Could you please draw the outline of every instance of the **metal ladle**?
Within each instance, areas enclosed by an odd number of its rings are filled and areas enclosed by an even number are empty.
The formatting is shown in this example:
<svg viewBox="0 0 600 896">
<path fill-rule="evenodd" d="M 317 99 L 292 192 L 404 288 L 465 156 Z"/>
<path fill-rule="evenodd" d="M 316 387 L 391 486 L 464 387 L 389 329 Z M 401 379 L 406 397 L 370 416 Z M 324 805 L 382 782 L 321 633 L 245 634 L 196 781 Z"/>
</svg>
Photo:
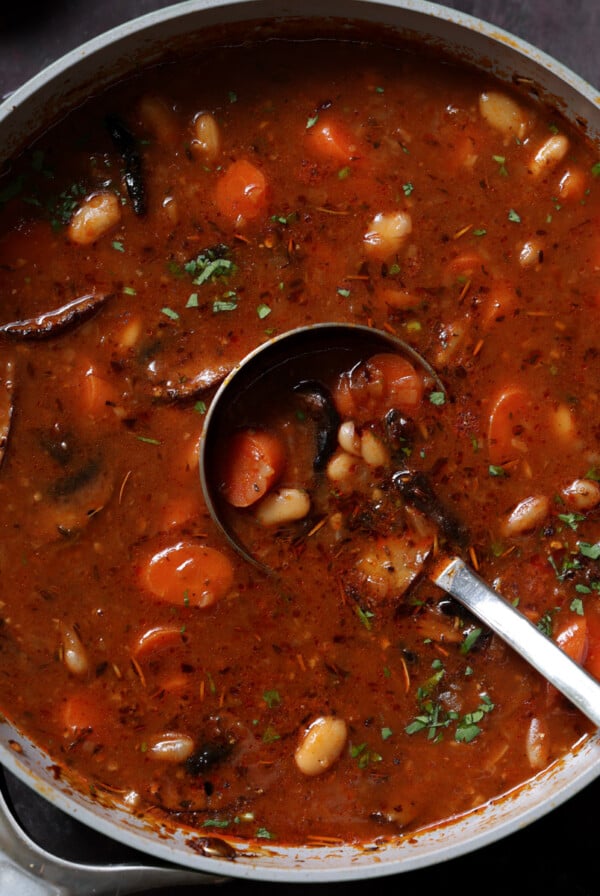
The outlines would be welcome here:
<svg viewBox="0 0 600 896">
<path fill-rule="evenodd" d="M 245 357 L 226 378 L 216 393 L 205 418 L 200 451 L 200 476 L 207 507 L 217 525 L 235 549 L 248 561 L 268 572 L 272 572 L 251 553 L 225 518 L 214 474 L 215 462 L 229 433 L 249 415 L 259 413 L 262 404 L 268 403 L 273 386 L 293 388 L 300 381 L 310 379 L 315 371 L 341 372 L 377 353 L 392 351 L 404 355 L 424 370 L 435 390 L 446 393 L 443 384 L 434 370 L 412 347 L 388 333 L 360 325 L 332 323 L 302 327 L 285 333 L 260 346 Z M 458 556 L 443 555 L 434 559 L 429 575 L 430 580 L 461 603 L 508 644 L 587 716 L 596 726 L 600 727 L 600 683 L 487 584 Z"/>
</svg>

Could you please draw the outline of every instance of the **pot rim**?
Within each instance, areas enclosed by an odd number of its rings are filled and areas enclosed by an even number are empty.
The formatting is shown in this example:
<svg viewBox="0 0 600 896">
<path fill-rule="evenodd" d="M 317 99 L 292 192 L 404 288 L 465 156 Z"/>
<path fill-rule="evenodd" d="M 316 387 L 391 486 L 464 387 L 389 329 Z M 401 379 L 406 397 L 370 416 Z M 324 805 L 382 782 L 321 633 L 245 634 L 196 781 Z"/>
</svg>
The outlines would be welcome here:
<svg viewBox="0 0 600 896">
<path fill-rule="evenodd" d="M 170 834 L 111 806 L 109 801 L 92 801 L 65 781 L 56 783 L 53 761 L 7 722 L 0 722 L 0 763 L 54 805 L 101 833 L 174 864 L 221 876 L 299 883 L 355 880 L 380 877 L 436 864 L 485 846 L 540 818 L 584 788 L 600 774 L 600 737 L 597 733 L 579 743 L 571 753 L 532 780 L 490 804 L 450 822 L 378 845 L 327 847 L 280 847 L 266 843 L 264 849 L 241 844 L 237 861 L 202 855 L 185 843 L 193 838 L 184 831 Z M 158 32 L 169 37 L 221 22 L 248 21 L 274 16 L 278 18 L 323 18 L 324 0 L 185 0 L 112 28 L 69 52 L 32 77 L 0 105 L 0 127 L 5 133 L 0 154 L 4 162 L 19 148 L 19 128 L 31 133 L 31 127 L 58 86 L 60 94 L 76 95 L 78 89 L 87 92 L 92 74 L 100 75 L 94 85 L 105 87 L 114 77 L 103 67 L 110 58 L 120 64 L 133 52 L 153 55 L 160 42 Z M 508 79 L 517 59 L 525 78 L 537 75 L 543 97 L 556 97 L 568 118 L 588 127 L 590 136 L 597 141 L 600 130 L 600 98 L 598 91 L 557 60 L 508 32 L 465 13 L 423 0 L 330 0 L 326 17 L 363 20 L 429 25 L 436 39 L 466 40 L 467 61 L 476 60 L 476 48 L 510 56 L 511 63 L 503 74 Z M 487 60 L 494 72 L 494 59 Z"/>
</svg>

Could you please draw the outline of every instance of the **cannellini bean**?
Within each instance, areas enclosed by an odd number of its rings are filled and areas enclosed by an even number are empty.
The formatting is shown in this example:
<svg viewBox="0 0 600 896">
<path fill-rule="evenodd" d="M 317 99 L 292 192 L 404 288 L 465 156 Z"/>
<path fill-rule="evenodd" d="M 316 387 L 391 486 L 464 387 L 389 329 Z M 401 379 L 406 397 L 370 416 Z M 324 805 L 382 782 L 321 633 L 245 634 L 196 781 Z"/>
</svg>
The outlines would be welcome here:
<svg viewBox="0 0 600 896">
<path fill-rule="evenodd" d="M 70 222 L 67 233 L 71 241 L 80 245 L 88 245 L 94 242 L 118 225 L 121 219 L 121 207 L 119 199 L 113 192 L 102 191 L 93 194 L 86 199 L 75 212 Z"/>
<path fill-rule="evenodd" d="M 138 110 L 142 124 L 150 130 L 161 143 L 172 146 L 177 143 L 179 130 L 175 112 L 162 97 L 154 95 L 146 95 L 141 99 Z"/>
<path fill-rule="evenodd" d="M 362 435 L 360 440 L 362 457 L 369 466 L 376 467 L 384 466 L 390 461 L 389 453 L 386 447 L 376 435 L 370 430 L 365 430 Z"/>
<path fill-rule="evenodd" d="M 554 166 L 564 158 L 569 149 L 569 140 L 565 135 L 557 134 L 549 137 L 538 149 L 530 164 L 529 169 L 534 176 L 539 176 L 546 170 Z"/>
<path fill-rule="evenodd" d="M 586 176 L 581 168 L 572 167 L 567 170 L 561 178 L 558 187 L 558 194 L 561 200 L 571 200 L 578 201 L 582 200 L 585 194 L 586 184 Z"/>
<path fill-rule="evenodd" d="M 338 443 L 343 450 L 349 454 L 357 457 L 361 457 L 361 439 L 357 432 L 354 421 L 345 421 L 340 425 L 338 433 Z"/>
<path fill-rule="evenodd" d="M 211 113 L 205 112 L 198 115 L 194 121 L 194 137 L 191 144 L 191 150 L 194 155 L 209 162 L 214 162 L 220 154 L 221 146 L 221 139 L 220 130 L 217 121 Z"/>
<path fill-rule="evenodd" d="M 305 490 L 297 488 L 280 488 L 269 493 L 256 508 L 255 517 L 262 526 L 276 526 L 303 519 L 308 513 L 310 509 L 310 497 Z"/>
<path fill-rule="evenodd" d="M 156 738 L 149 744 L 148 751 L 153 758 L 169 762 L 179 763 L 186 760 L 193 753 L 195 746 L 195 741 L 188 735 L 174 732 L 172 733 L 166 733 Z"/>
<path fill-rule="evenodd" d="M 406 238 L 412 232 L 412 220 L 410 215 L 403 211 L 388 213 L 380 213 L 375 216 L 363 238 L 366 249 L 372 254 L 381 258 L 389 257 L 398 251 Z"/>
<path fill-rule="evenodd" d="M 546 723 L 539 719 L 534 717 L 531 721 L 526 736 L 526 752 L 531 768 L 538 770 L 547 767 L 550 757 L 550 741 L 549 734 Z"/>
<path fill-rule="evenodd" d="M 600 486 L 596 481 L 584 478 L 574 480 L 570 485 L 563 489 L 562 493 L 568 504 L 577 510 L 582 511 L 590 510 L 600 504 Z"/>
<path fill-rule="evenodd" d="M 526 113 L 516 101 L 507 95 L 499 92 L 489 91 L 481 94 L 479 100 L 479 107 L 480 113 L 490 126 L 501 132 L 507 137 L 514 136 L 521 140 L 526 135 L 528 124 Z"/>
<path fill-rule="evenodd" d="M 148 656 L 152 656 L 159 651 L 182 643 L 182 637 L 181 625 L 159 625 L 146 630 L 138 636 L 132 647 L 132 654 L 137 659 L 144 658 Z"/>
<path fill-rule="evenodd" d="M 485 326 L 488 326 L 511 313 L 517 304 L 517 294 L 514 286 L 508 281 L 502 279 L 498 279 L 491 283 L 489 293 L 482 307 L 482 319 Z"/>
<path fill-rule="evenodd" d="M 576 434 L 575 420 L 571 410 L 566 404 L 561 404 L 551 413 L 550 422 L 556 435 L 563 440 L 570 440 L 574 438 Z"/>
<path fill-rule="evenodd" d="M 543 523 L 548 515 L 550 507 L 550 500 L 544 495 L 536 495 L 527 498 L 519 503 L 502 523 L 501 529 L 503 535 L 507 537 L 524 534 L 532 530 Z"/>
<path fill-rule="evenodd" d="M 326 471 L 328 477 L 332 482 L 341 483 L 352 477 L 356 469 L 357 459 L 355 456 L 344 451 L 336 451 L 328 463 Z"/>
<path fill-rule="evenodd" d="M 469 326 L 468 320 L 464 319 L 454 321 L 445 326 L 441 332 L 439 337 L 441 345 L 440 349 L 436 351 L 434 360 L 436 366 L 443 366 L 450 363 L 460 348 Z"/>
<path fill-rule="evenodd" d="M 524 243 L 519 253 L 519 262 L 522 268 L 531 268 L 541 263 L 543 256 L 543 244 L 538 240 L 530 240 Z"/>
<path fill-rule="evenodd" d="M 331 715 L 318 717 L 311 724 L 303 733 L 301 740 L 295 752 L 294 757 L 297 767 L 304 775 L 315 776 L 324 773 L 334 764 L 341 754 L 347 739 L 347 727 L 344 720 Z"/>
<path fill-rule="evenodd" d="M 162 207 L 163 214 L 171 225 L 175 226 L 179 223 L 180 217 L 180 205 L 177 199 L 172 196 L 168 196 L 163 199 Z"/>
<path fill-rule="evenodd" d="M 120 332 L 117 336 L 117 340 L 119 347 L 126 349 L 132 348 L 140 341 L 142 334 L 142 317 L 136 316 L 127 321 Z"/>
<path fill-rule="evenodd" d="M 70 673 L 76 676 L 82 676 L 86 675 L 89 669 L 89 661 L 87 652 L 74 626 L 71 626 L 61 622 L 58 626 L 61 638 L 61 651 L 62 661 Z"/>
</svg>

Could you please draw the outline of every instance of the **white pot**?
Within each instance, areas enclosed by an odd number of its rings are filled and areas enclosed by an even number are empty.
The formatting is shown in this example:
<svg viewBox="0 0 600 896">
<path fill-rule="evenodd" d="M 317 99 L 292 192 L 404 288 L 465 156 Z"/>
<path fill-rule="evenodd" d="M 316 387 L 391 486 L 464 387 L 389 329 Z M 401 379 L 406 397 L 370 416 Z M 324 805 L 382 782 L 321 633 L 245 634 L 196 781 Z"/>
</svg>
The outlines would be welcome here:
<svg viewBox="0 0 600 896">
<path fill-rule="evenodd" d="M 529 79 L 542 98 L 554 103 L 571 121 L 582 123 L 594 140 L 600 135 L 600 114 L 594 90 L 562 65 L 526 43 L 470 16 L 428 2 L 360 0 L 189 0 L 124 24 L 93 40 L 57 61 L 20 88 L 0 108 L 0 164 L 7 160 L 31 135 L 89 93 L 146 63 L 160 59 L 166 50 L 188 45 L 202 29 L 243 21 L 282 20 L 298 15 L 375 21 L 445 49 L 509 82 L 516 78 Z M 73 790 L 66 781 L 54 778 L 51 760 L 6 722 L 0 724 L 0 760 L 5 767 L 58 807 L 98 831 L 147 854 L 192 871 L 215 876 L 298 883 L 357 880 L 395 874 L 445 861 L 492 843 L 548 813 L 594 780 L 600 772 L 600 739 L 596 734 L 565 758 L 516 791 L 452 823 L 448 823 L 372 849 L 349 846 L 286 848 L 270 844 L 264 849 L 240 850 L 234 861 L 215 855 L 205 855 L 188 845 L 189 834 L 160 831 L 152 824 Z M 13 864 L 0 862 L 0 890 L 14 895 L 47 892 L 112 893 L 118 882 L 122 893 L 145 885 L 203 880 L 186 872 L 147 872 L 139 868 L 110 875 L 98 868 L 85 872 L 29 852 L 28 844 L 0 823 L 0 843 L 19 865 L 31 866 L 39 890 L 32 888 L 32 877 L 20 875 Z"/>
</svg>

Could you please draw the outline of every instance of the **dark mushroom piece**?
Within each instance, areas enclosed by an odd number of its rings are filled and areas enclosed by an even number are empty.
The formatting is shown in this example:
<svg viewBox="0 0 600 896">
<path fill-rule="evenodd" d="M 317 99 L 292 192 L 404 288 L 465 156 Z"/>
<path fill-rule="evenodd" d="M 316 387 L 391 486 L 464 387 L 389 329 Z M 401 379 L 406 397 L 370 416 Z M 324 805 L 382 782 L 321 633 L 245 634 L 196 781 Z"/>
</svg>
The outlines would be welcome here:
<svg viewBox="0 0 600 896">
<path fill-rule="evenodd" d="M 106 125 L 112 140 L 124 163 L 124 179 L 134 212 L 139 216 L 145 215 L 147 210 L 147 201 L 145 185 L 143 177 L 142 164 L 138 141 L 117 115 L 109 115 L 106 120 Z"/>
<path fill-rule="evenodd" d="M 444 506 L 435 493 L 426 475 L 421 472 L 404 470 L 395 472 L 392 477 L 392 481 L 406 502 L 424 514 L 435 523 L 438 529 L 453 546 L 464 549 L 469 544 L 469 536 L 466 529 Z"/>
<path fill-rule="evenodd" d="M 210 390 L 220 385 L 229 373 L 231 368 L 227 366 L 216 368 L 206 368 L 193 377 L 182 379 L 178 382 L 171 379 L 152 386 L 152 395 L 155 400 L 167 403 L 174 403 L 194 400 L 206 395 Z"/>
<path fill-rule="evenodd" d="M 0 326 L 0 334 L 10 337 L 24 339 L 41 339 L 55 336 L 70 327 L 82 322 L 90 317 L 100 309 L 109 299 L 111 295 L 100 293 L 92 293 L 81 296 L 58 308 L 31 318 L 11 322 Z"/>
<path fill-rule="evenodd" d="M 337 440 L 340 423 L 340 418 L 329 389 L 318 380 L 304 380 L 293 387 L 293 392 L 302 398 L 304 406 L 316 425 L 316 452 L 313 462 L 313 469 L 317 472 L 322 472 L 326 466 L 337 445 Z"/>
</svg>

